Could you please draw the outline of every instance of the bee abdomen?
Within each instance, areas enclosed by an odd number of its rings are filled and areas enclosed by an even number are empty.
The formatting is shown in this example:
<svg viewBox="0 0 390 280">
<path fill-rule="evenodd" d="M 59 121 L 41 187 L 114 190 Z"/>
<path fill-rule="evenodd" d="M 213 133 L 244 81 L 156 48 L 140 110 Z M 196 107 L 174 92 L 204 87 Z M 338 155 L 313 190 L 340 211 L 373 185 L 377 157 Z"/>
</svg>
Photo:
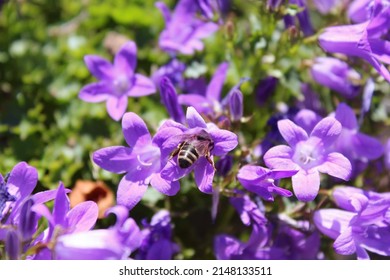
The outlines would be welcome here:
<svg viewBox="0 0 390 280">
<path fill-rule="evenodd" d="M 186 143 L 185 143 L 181 149 L 178 155 L 178 163 L 179 167 L 184 169 L 189 167 L 198 159 L 199 155 L 196 149 L 193 145 Z"/>
</svg>

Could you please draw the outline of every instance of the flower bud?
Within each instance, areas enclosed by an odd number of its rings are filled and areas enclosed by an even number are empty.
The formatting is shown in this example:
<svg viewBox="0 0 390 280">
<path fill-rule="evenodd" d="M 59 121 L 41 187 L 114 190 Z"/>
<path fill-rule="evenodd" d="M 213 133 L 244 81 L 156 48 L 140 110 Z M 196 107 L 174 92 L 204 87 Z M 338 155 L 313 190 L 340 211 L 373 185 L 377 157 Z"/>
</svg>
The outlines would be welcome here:
<svg viewBox="0 0 390 280">
<path fill-rule="evenodd" d="M 34 201 L 31 198 L 24 202 L 24 203 L 21 209 L 20 216 L 19 228 L 22 236 L 21 236 L 23 241 L 30 240 L 35 232 L 37 227 L 37 216 L 35 212 L 31 210 L 32 206 L 34 205 Z"/>
<path fill-rule="evenodd" d="M 5 249 L 7 257 L 10 260 L 16 260 L 20 258 L 21 251 L 21 241 L 18 232 L 14 230 L 10 230 L 6 232 L 5 245 Z"/>
</svg>

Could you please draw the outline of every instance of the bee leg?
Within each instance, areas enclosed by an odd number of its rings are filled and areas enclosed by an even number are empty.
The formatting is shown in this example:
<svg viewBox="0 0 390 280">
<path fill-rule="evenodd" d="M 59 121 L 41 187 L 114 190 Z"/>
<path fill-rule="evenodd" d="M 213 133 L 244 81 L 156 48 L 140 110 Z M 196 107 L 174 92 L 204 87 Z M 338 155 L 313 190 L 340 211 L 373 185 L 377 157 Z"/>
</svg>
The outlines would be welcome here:
<svg viewBox="0 0 390 280">
<path fill-rule="evenodd" d="M 175 156 L 178 154 L 185 142 L 183 142 L 179 144 L 171 153 L 168 159 L 169 160 L 170 160 Z"/>
<path fill-rule="evenodd" d="M 215 172 L 216 170 L 215 165 L 213 159 L 211 157 L 210 152 L 208 152 L 205 157 L 206 157 L 207 161 L 211 164 L 214 170 Z"/>
</svg>

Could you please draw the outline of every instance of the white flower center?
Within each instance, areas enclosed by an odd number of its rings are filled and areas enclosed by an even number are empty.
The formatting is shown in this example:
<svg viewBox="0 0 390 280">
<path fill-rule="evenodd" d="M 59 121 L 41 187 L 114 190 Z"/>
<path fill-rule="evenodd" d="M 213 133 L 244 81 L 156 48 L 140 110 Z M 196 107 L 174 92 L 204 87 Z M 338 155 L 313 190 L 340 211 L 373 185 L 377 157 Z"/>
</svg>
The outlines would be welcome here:
<svg viewBox="0 0 390 280">
<path fill-rule="evenodd" d="M 129 78 L 125 75 L 120 75 L 113 81 L 113 85 L 115 93 L 119 96 L 123 95 L 128 91 L 131 86 L 131 82 Z"/>
</svg>

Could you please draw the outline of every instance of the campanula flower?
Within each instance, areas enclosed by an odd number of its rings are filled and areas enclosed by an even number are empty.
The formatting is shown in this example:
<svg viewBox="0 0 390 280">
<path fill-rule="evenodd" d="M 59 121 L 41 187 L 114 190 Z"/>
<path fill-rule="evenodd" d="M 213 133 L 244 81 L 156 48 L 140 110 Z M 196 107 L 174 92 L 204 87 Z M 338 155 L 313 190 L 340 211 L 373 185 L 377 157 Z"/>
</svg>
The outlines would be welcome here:
<svg viewBox="0 0 390 280">
<path fill-rule="evenodd" d="M 180 61 L 176 58 L 172 58 L 169 62 L 162 66 L 153 73 L 152 77 L 151 77 L 154 82 L 156 86 L 159 86 L 163 77 L 168 77 L 174 86 L 176 86 L 180 88 L 183 88 L 185 84 L 184 76 L 184 72 L 186 68 L 186 65 L 182 62 Z"/>
<path fill-rule="evenodd" d="M 256 86 L 255 93 L 255 97 L 256 101 L 259 106 L 263 106 L 268 103 L 267 102 L 269 98 L 273 95 L 276 89 L 278 82 L 278 78 L 271 76 L 269 76 L 265 78 L 261 80 L 260 80 Z"/>
<path fill-rule="evenodd" d="M 311 23 L 307 5 L 306 0 L 289 0 L 289 3 L 292 4 L 296 5 L 300 8 L 304 10 L 298 12 L 296 16 L 299 22 L 300 28 L 305 36 L 310 36 L 314 33 L 314 29 Z M 286 27 L 288 27 L 292 25 L 294 25 L 294 18 L 290 15 L 286 14 L 284 18 L 285 23 Z"/>
<path fill-rule="evenodd" d="M 348 64 L 336 58 L 328 57 L 319 57 L 315 59 L 314 64 L 311 69 L 311 74 L 314 80 L 318 83 L 324 86 L 336 91 L 343 96 L 347 98 L 353 98 L 359 93 L 360 89 L 361 75 L 356 71 L 348 66 Z"/>
<path fill-rule="evenodd" d="M 111 260 L 128 259 L 131 253 L 135 251 L 140 246 L 142 239 L 142 235 L 140 230 L 136 223 L 132 218 L 128 218 L 128 208 L 118 205 L 107 211 L 107 215 L 112 213 L 116 215 L 116 221 L 115 225 L 107 229 L 99 229 L 80 232 L 76 232 L 59 236 L 55 244 L 54 250 L 56 259 L 63 260 Z"/>
<path fill-rule="evenodd" d="M 106 101 L 107 111 L 111 118 L 117 121 L 123 116 L 127 109 L 128 97 L 138 97 L 152 94 L 156 92 L 155 86 L 152 80 L 143 75 L 135 73 L 136 65 L 137 48 L 134 42 L 130 41 L 123 45 L 115 56 L 113 64 L 101 57 L 96 55 L 88 55 L 83 58 L 88 69 L 99 81 L 85 86 L 81 90 L 79 94 L 79 98 L 87 102 L 101 102 Z"/>
<path fill-rule="evenodd" d="M 367 21 L 358 24 L 327 27 L 319 37 L 319 44 L 325 51 L 333 53 L 341 53 L 350 56 L 356 56 L 362 58 L 372 65 L 380 75 L 390 82 L 390 74 L 387 68 L 381 63 L 390 64 L 390 58 L 387 46 L 390 43 L 381 37 L 388 32 L 390 27 L 390 7 L 386 7 L 375 13 L 373 17 Z"/>
<path fill-rule="evenodd" d="M 171 134 L 158 133 L 152 138 L 145 123 L 139 116 L 134 113 L 126 113 L 122 120 L 122 129 L 125 140 L 129 147 L 121 146 L 115 146 L 103 148 L 93 153 L 93 160 L 97 165 L 106 170 L 114 173 L 121 174 L 125 173 L 119 184 L 117 192 L 117 203 L 125 206 L 131 209 L 141 200 L 149 184 L 162 193 L 168 195 L 172 195 L 176 194 L 180 187 L 179 182 L 172 182 L 161 178 L 160 172 L 166 161 L 168 156 L 162 157 L 160 149 L 160 144 Z"/>
<path fill-rule="evenodd" d="M 172 237 L 172 227 L 170 213 L 166 210 L 161 210 L 152 217 L 150 224 L 145 219 L 143 222 L 144 228 L 141 232 L 142 238 L 142 242 L 138 250 L 137 249 L 136 259 L 151 260 L 168 260 L 172 259 L 172 256 L 179 251 L 179 246 L 175 243 L 171 241 Z"/>
<path fill-rule="evenodd" d="M 282 120 L 278 122 L 278 129 L 289 146 L 283 145 L 276 146 L 267 151 L 264 157 L 264 161 L 269 168 L 287 170 L 298 170 L 299 172 L 292 176 L 292 184 L 294 192 L 298 200 L 307 202 L 314 200 L 318 193 L 320 185 L 320 173 L 326 173 L 330 175 L 344 180 L 348 180 L 351 174 L 352 167 L 348 159 L 341 154 L 330 150 L 331 145 L 335 142 L 341 133 L 342 127 L 339 121 L 332 117 L 328 117 L 321 120 L 313 129 L 310 135 L 302 128 L 298 126 L 290 120 Z"/>
<path fill-rule="evenodd" d="M 159 39 L 159 47 L 163 50 L 174 55 L 178 53 L 186 55 L 191 55 L 196 51 L 201 51 L 204 47 L 202 40 L 210 36 L 219 28 L 218 24 L 208 21 L 200 19 L 197 14 L 200 10 L 197 1 L 187 0 L 180 0 L 177 4 L 173 13 L 171 13 L 168 7 L 162 2 L 157 2 L 156 6 L 161 11 L 165 21 L 165 28 L 161 33 Z"/>
<path fill-rule="evenodd" d="M 206 154 L 202 154 L 195 160 L 191 166 L 183 168 L 178 165 L 178 156 L 175 156 L 168 161 L 161 171 L 161 177 L 166 180 L 174 182 L 185 176 L 194 169 L 195 181 L 199 189 L 203 192 L 208 193 L 212 193 L 212 185 L 215 169 L 211 162 L 214 156 L 223 156 L 232 150 L 237 146 L 238 142 L 237 136 L 232 132 L 218 128 L 214 123 L 206 123 L 197 111 L 192 107 L 188 107 L 186 115 L 187 127 L 181 124 L 171 121 L 166 121 L 159 130 L 160 133 L 168 134 L 172 135 L 162 144 L 162 156 L 164 157 L 171 154 L 185 139 L 192 138 L 202 132 L 207 137 L 212 139 L 201 140 L 202 144 L 208 146 L 212 140 L 212 148 L 209 149 L 209 158 L 207 159 Z M 195 149 L 199 149 L 198 145 Z"/>
<path fill-rule="evenodd" d="M 244 188 L 258 195 L 266 200 L 274 201 L 273 194 L 276 194 L 287 197 L 293 196 L 291 192 L 285 189 L 279 187 L 275 184 L 278 179 L 290 177 L 294 175 L 299 171 L 295 170 L 270 170 L 266 168 L 260 166 L 250 165 L 245 165 L 238 171 L 237 178 Z"/>
<path fill-rule="evenodd" d="M 360 23 L 364 22 L 368 20 L 374 16 L 374 8 L 378 9 L 378 5 L 379 6 L 381 6 L 379 8 L 384 8 L 390 6 L 390 1 L 386 0 L 356 0 L 351 3 L 350 4 L 347 11 L 348 17 L 355 23 Z"/>
<path fill-rule="evenodd" d="M 338 207 L 344 210 L 336 209 L 322 209 L 315 212 L 313 217 L 315 225 L 325 235 L 335 240 L 333 247 L 337 254 L 348 255 L 356 254 L 358 259 L 370 259 L 367 251 L 386 256 L 390 256 L 390 228 L 389 224 L 390 194 L 386 193 L 382 194 L 364 191 L 353 187 L 342 187 L 336 189 L 332 195 Z"/>
</svg>

